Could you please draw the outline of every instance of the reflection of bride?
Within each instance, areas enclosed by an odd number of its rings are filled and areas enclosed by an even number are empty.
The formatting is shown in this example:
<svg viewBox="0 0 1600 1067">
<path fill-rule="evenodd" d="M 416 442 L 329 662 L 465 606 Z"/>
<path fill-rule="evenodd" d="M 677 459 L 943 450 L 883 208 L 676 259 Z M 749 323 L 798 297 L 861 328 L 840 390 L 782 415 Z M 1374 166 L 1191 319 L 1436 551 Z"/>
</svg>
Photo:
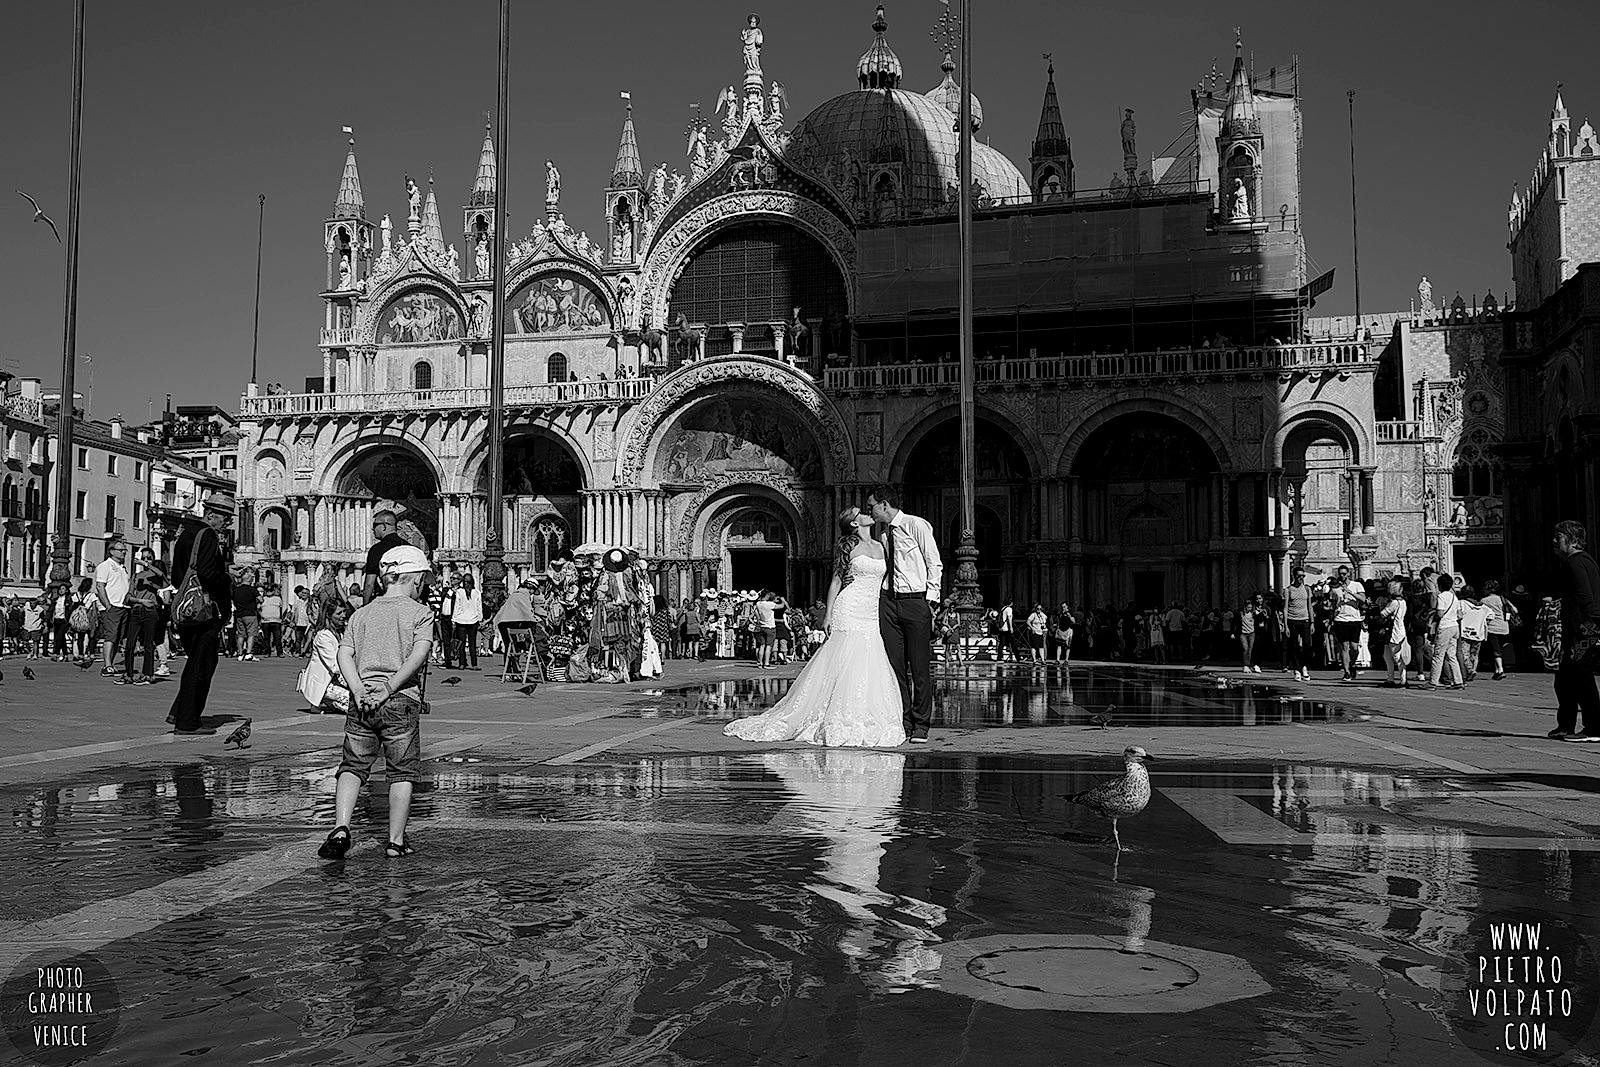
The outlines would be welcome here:
<svg viewBox="0 0 1600 1067">
<path fill-rule="evenodd" d="M 905 761 L 903 753 L 837 749 L 767 752 L 760 760 L 797 798 L 776 816 L 773 823 L 820 836 L 828 842 L 816 880 L 805 888 L 838 906 L 846 917 L 836 946 L 861 968 L 871 967 L 892 989 L 932 983 L 916 978 L 917 972 L 938 970 L 940 955 L 925 946 L 940 939 L 935 932 L 946 920 L 946 909 L 924 900 L 881 889 L 881 862 L 889 845 L 900 833 L 897 809 L 901 801 Z"/>
</svg>

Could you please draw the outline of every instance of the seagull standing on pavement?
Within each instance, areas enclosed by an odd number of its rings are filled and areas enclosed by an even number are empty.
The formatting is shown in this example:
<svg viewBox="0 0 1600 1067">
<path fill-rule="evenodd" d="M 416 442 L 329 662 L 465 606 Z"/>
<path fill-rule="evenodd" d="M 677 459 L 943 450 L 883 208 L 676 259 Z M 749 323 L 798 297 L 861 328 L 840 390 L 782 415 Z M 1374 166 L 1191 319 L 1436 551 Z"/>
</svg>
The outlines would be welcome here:
<svg viewBox="0 0 1600 1067">
<path fill-rule="evenodd" d="M 1144 810 L 1151 796 L 1149 776 L 1143 763 L 1155 759 L 1140 746 L 1129 746 L 1124 752 L 1125 775 L 1104 782 L 1088 790 L 1063 797 L 1070 802 L 1084 806 L 1096 814 L 1111 821 L 1117 852 L 1123 851 L 1118 828 L 1118 819 L 1136 815 Z"/>
<path fill-rule="evenodd" d="M 26 199 L 34 209 L 34 215 L 32 221 L 36 222 L 43 221 L 49 226 L 59 243 L 61 243 L 61 238 L 55 223 L 44 213 L 36 201 L 29 195 L 19 189 L 18 194 Z"/>
</svg>

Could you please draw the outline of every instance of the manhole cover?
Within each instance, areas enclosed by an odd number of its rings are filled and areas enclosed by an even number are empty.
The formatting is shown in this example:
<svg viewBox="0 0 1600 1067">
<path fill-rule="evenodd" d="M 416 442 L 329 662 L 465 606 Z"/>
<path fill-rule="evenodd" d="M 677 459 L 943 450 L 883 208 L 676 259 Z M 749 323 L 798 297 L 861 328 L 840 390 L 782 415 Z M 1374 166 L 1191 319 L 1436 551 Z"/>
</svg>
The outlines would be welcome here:
<svg viewBox="0 0 1600 1067">
<path fill-rule="evenodd" d="M 1125 951 L 1125 938 L 1094 935 L 1004 934 L 927 946 L 940 964 L 935 984 L 945 992 L 1019 1009 L 1112 1013 L 1184 1013 L 1269 993 L 1272 988 L 1241 958 L 1220 953 L 1145 939 L 1136 951 Z"/>
<path fill-rule="evenodd" d="M 1005 950 L 982 955 L 968 963 L 968 972 L 983 980 L 1014 988 L 1071 997 L 1121 997 L 1157 994 L 1192 985 L 1200 979 L 1200 972 L 1184 963 L 1157 955 L 1086 946 Z"/>
</svg>

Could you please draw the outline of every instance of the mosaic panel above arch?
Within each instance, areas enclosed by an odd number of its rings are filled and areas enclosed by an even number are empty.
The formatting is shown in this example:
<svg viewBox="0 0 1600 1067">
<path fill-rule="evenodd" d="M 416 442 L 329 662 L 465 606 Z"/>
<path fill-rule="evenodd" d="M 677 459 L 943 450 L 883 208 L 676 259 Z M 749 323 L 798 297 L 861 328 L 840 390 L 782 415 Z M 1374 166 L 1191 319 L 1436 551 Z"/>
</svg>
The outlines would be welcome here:
<svg viewBox="0 0 1600 1067">
<path fill-rule="evenodd" d="M 389 301 L 375 319 L 374 339 L 376 344 L 396 344 L 460 340 L 464 335 L 464 321 L 460 310 L 445 296 L 436 290 L 420 287 L 407 290 Z"/>
<path fill-rule="evenodd" d="M 536 274 L 514 291 L 507 304 L 506 332 L 508 336 L 610 330 L 613 324 L 612 310 L 604 293 L 590 281 L 571 271 L 553 270 Z"/>
<path fill-rule="evenodd" d="M 818 477 L 801 480 L 837 480 L 853 470 L 853 456 L 848 432 L 835 408 L 810 381 L 791 368 L 770 360 L 721 359 L 690 364 L 667 376 L 637 409 L 619 446 L 615 483 L 620 487 L 640 487 L 654 444 L 672 444 L 662 438 L 663 431 L 675 430 L 680 410 L 706 391 L 729 392 L 744 386 L 746 395 L 775 392 L 774 407 L 787 404 L 793 412 L 796 425 L 803 426 L 817 450 Z M 716 459 L 718 471 L 732 470 L 733 449 L 728 447 L 729 457 Z M 751 469 L 762 466 L 754 462 L 755 452 L 745 451 Z M 728 409 L 737 429 L 738 413 Z M 763 450 L 770 451 L 761 439 L 755 441 Z M 670 463 L 673 454 L 668 450 L 664 459 Z M 655 480 L 658 468 L 649 472 Z"/>
</svg>

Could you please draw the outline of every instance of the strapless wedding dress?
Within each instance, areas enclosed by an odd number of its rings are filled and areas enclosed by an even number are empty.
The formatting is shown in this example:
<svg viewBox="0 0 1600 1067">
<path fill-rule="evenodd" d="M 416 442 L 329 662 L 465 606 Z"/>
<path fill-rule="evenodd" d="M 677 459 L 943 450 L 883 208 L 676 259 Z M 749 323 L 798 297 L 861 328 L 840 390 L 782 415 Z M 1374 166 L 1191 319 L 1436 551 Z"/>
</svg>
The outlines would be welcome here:
<svg viewBox="0 0 1600 1067">
<path fill-rule="evenodd" d="M 737 720 L 726 725 L 724 734 L 752 741 L 798 741 L 833 747 L 894 747 L 906 742 L 900 687 L 883 645 L 879 624 L 879 599 L 886 568 L 885 560 L 858 554 L 850 563 L 851 581 L 837 594 L 833 609 L 831 634 L 778 703 L 762 714 Z"/>
</svg>

